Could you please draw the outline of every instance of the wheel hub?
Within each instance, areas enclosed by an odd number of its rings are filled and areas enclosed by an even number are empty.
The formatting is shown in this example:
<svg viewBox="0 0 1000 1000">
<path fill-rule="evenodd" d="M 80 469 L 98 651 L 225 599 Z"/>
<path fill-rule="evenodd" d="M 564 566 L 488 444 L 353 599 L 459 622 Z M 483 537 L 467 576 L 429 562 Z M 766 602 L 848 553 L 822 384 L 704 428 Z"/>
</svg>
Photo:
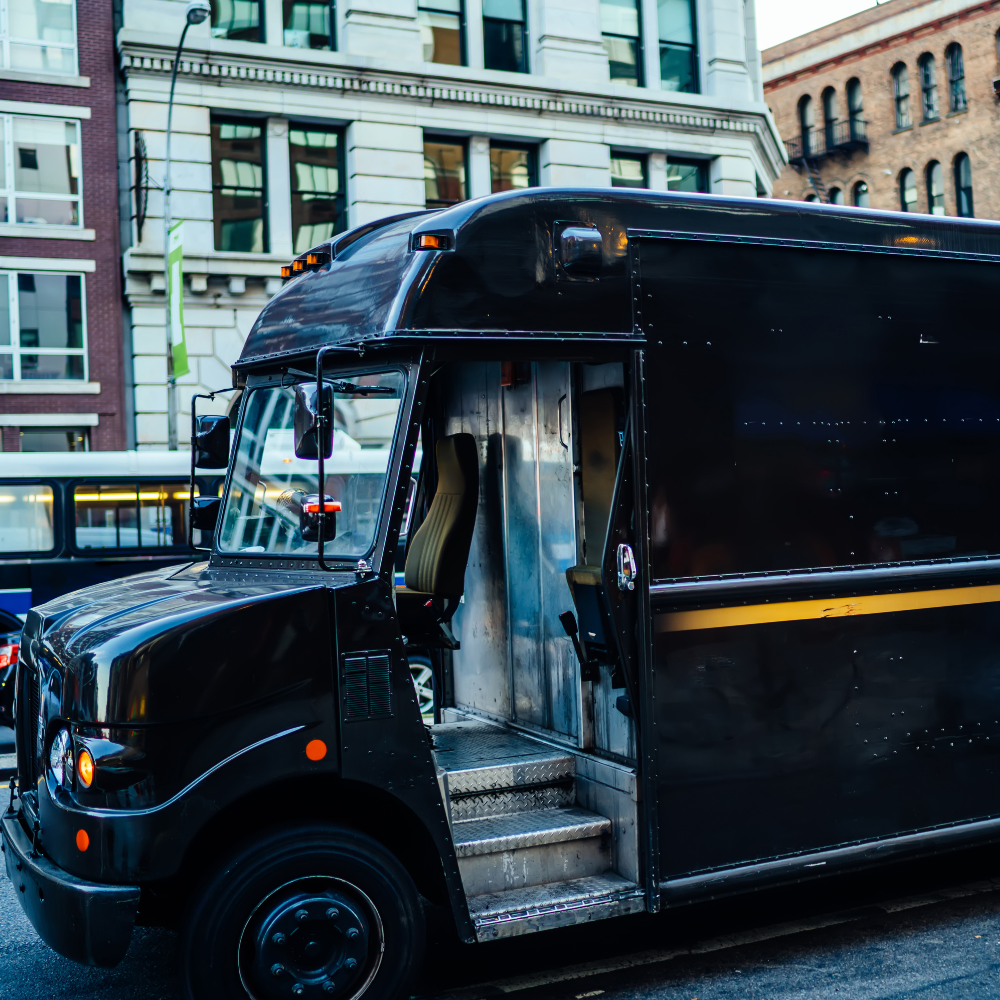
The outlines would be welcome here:
<svg viewBox="0 0 1000 1000">
<path fill-rule="evenodd" d="M 357 995 L 372 977 L 381 955 L 381 936 L 378 918 L 366 896 L 352 886 L 333 878 L 311 878 L 292 882 L 275 891 L 258 906 L 244 930 L 240 945 L 240 971 L 245 987 L 256 1000 L 289 1000 L 293 997 L 348 1000 Z"/>
</svg>

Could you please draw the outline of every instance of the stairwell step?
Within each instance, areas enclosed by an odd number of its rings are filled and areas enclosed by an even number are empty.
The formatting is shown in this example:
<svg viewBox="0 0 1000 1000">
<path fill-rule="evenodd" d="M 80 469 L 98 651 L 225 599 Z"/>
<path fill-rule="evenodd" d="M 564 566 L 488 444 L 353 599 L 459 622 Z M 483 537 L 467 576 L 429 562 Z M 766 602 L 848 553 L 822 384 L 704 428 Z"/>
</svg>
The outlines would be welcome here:
<svg viewBox="0 0 1000 1000">
<path fill-rule="evenodd" d="M 470 915 L 477 921 L 504 916 L 514 916 L 555 907 L 602 900 L 610 896 L 631 895 L 637 891 L 637 885 L 612 872 L 600 875 L 471 896 L 468 900 Z"/>
<path fill-rule="evenodd" d="M 459 858 L 518 850 L 543 845 L 595 838 L 611 832 L 610 819 L 579 808 L 569 808 L 523 812 L 454 822 L 454 836 L 456 852 Z"/>
<path fill-rule="evenodd" d="M 452 794 L 450 798 L 450 809 L 453 822 L 482 818 L 504 814 L 565 808 L 573 806 L 575 802 L 575 789 L 571 780 L 557 785 L 533 786 L 478 793 Z"/>
</svg>

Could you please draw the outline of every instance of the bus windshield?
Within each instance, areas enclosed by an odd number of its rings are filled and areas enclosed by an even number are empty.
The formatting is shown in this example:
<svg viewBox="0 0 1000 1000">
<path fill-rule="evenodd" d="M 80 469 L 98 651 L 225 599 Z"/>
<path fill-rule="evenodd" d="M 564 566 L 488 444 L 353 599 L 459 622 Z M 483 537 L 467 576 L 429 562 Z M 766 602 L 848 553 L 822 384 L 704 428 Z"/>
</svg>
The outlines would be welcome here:
<svg viewBox="0 0 1000 1000">
<path fill-rule="evenodd" d="M 330 557 L 358 558 L 367 555 L 373 547 L 406 381 L 401 371 L 362 374 L 338 373 L 334 388 L 350 386 L 352 392 L 335 391 L 333 451 L 325 463 L 325 490 L 319 490 L 318 461 L 295 457 L 293 435 L 294 385 L 256 387 L 250 391 L 235 457 L 231 482 L 226 498 L 219 543 L 221 552 L 306 557 L 317 554 L 318 542 L 303 538 L 299 517 L 306 497 L 323 492 L 340 504 L 334 537 L 324 542 L 324 553 Z M 379 391 L 365 392 L 365 386 Z"/>
</svg>

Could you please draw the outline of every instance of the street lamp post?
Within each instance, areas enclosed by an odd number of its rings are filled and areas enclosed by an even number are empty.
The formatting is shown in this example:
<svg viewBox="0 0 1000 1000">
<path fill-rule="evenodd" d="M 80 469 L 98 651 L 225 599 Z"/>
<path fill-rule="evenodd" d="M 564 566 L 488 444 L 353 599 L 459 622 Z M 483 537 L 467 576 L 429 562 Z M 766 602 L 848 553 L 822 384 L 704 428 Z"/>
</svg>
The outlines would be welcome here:
<svg viewBox="0 0 1000 1000">
<path fill-rule="evenodd" d="M 186 35 L 189 28 L 206 20 L 211 12 L 208 0 L 191 0 L 186 9 L 186 21 L 180 37 L 173 63 L 167 113 L 163 193 L 164 207 L 163 253 L 164 257 L 166 353 L 168 397 L 168 450 L 178 450 L 177 419 L 178 415 L 177 388 L 173 365 L 172 332 L 169 262 L 169 236 L 172 223 L 170 204 L 171 194 L 171 130 L 174 93 L 180 58 Z M 176 289 L 177 295 L 183 294 L 183 289 Z"/>
</svg>

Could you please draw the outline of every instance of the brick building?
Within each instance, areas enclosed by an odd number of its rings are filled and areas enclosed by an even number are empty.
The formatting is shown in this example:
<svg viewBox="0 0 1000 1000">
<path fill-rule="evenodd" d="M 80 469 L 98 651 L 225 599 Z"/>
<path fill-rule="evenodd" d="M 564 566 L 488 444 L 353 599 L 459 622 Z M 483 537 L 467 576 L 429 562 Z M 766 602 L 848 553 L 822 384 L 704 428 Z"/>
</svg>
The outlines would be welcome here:
<svg viewBox="0 0 1000 1000">
<path fill-rule="evenodd" d="M 0 6 L 0 424 L 4 451 L 39 450 L 119 449 L 126 446 L 123 373 L 114 42 L 111 3 L 98 0 L 21 0 Z"/>
<path fill-rule="evenodd" d="M 762 52 L 764 90 L 790 158 L 773 189 L 774 197 L 863 205 L 882 209 L 1000 218 L 1000 102 L 994 88 L 1000 73 L 1000 0 L 891 0 Z"/>
</svg>

